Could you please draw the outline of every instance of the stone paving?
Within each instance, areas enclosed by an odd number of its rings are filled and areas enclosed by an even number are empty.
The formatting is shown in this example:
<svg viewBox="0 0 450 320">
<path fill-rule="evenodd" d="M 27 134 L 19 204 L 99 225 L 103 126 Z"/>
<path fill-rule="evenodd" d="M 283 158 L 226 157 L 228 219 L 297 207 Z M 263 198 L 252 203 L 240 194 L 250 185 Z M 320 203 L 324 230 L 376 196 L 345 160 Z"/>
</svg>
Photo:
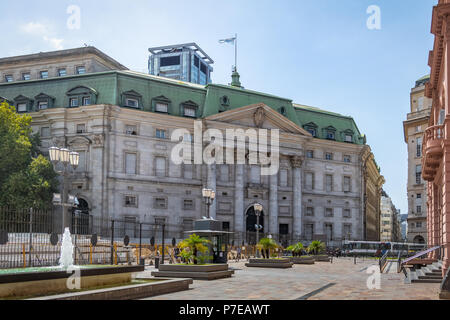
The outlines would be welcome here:
<svg viewBox="0 0 450 320">
<path fill-rule="evenodd" d="M 231 278 L 209 281 L 194 281 L 191 290 L 149 298 L 149 300 L 434 300 L 438 299 L 439 284 L 404 284 L 404 275 L 396 273 L 396 263 L 392 263 L 387 273 L 381 275 L 381 288 L 372 290 L 367 288 L 367 280 L 369 276 L 366 269 L 373 265 L 377 265 L 377 260 L 358 260 L 356 266 L 352 258 L 334 258 L 333 263 L 317 262 L 313 265 L 294 265 L 292 269 L 280 269 L 248 268 L 244 266 L 245 261 L 235 263 L 231 262 L 230 267 L 235 269 L 235 275 Z M 154 269 L 149 267 L 145 272 L 146 276 Z"/>
</svg>

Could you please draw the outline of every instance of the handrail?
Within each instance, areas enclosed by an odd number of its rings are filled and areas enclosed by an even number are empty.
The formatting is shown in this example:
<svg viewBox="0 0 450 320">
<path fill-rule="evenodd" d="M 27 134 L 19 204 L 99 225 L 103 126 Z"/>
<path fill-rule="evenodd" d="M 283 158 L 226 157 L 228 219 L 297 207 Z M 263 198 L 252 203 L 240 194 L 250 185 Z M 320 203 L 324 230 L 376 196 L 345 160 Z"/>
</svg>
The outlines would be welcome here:
<svg viewBox="0 0 450 320">
<path fill-rule="evenodd" d="M 441 248 L 441 246 L 437 246 L 432 248 L 431 248 L 418 253 L 417 254 L 402 261 L 401 264 L 403 265 L 410 261 L 414 259 L 419 258 L 429 253 Z"/>
<path fill-rule="evenodd" d="M 387 263 L 387 258 L 389 254 L 390 250 L 387 250 L 385 254 L 380 258 L 379 263 L 380 269 L 380 271 L 382 274 Z"/>
</svg>

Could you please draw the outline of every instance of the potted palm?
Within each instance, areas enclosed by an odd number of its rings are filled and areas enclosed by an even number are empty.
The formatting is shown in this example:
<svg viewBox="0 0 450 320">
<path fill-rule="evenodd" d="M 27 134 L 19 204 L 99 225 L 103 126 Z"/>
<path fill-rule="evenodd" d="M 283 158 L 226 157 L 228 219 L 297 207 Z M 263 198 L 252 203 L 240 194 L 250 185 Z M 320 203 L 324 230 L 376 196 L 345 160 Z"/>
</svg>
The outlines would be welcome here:
<svg viewBox="0 0 450 320">
<path fill-rule="evenodd" d="M 270 251 L 278 248 L 276 241 L 271 238 L 262 238 L 256 247 L 260 248 L 263 254 L 263 259 L 250 259 L 248 263 L 244 264 L 248 267 L 276 268 L 291 268 L 292 264 L 289 259 L 283 258 L 271 258 Z"/>
<path fill-rule="evenodd" d="M 305 249 L 302 243 L 300 242 L 290 246 L 286 249 L 292 252 L 292 257 L 290 257 L 291 261 L 295 264 L 314 264 L 315 259 L 311 256 L 307 255 L 308 256 L 302 256 L 302 253 Z"/>
<path fill-rule="evenodd" d="M 330 260 L 328 256 L 329 255 L 323 254 L 325 251 L 325 245 L 323 242 L 319 241 L 312 241 L 310 245 L 308 247 L 308 253 L 312 254 L 314 257 L 315 261 L 326 261 L 326 262 L 330 261 Z"/>
<path fill-rule="evenodd" d="M 206 262 L 213 260 L 209 254 L 210 250 L 209 245 L 210 241 L 195 234 L 193 234 L 186 239 L 180 242 L 177 247 L 182 250 L 180 254 L 185 263 L 168 265 L 160 265 L 158 271 L 152 272 L 152 276 L 158 277 L 181 278 L 189 278 L 203 280 L 211 280 L 229 277 L 231 277 L 234 271 L 228 269 L 228 264 L 211 264 Z"/>
</svg>

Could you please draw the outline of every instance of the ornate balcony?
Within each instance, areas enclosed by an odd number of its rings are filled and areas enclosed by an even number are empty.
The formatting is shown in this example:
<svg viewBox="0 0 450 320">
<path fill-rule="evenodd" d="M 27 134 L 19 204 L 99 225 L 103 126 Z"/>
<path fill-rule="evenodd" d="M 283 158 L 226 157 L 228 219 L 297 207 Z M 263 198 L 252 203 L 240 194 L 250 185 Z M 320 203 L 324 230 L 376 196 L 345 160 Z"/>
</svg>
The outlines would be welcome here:
<svg viewBox="0 0 450 320">
<path fill-rule="evenodd" d="M 422 175 L 424 180 L 429 181 L 433 181 L 437 170 L 439 168 L 440 164 L 443 154 L 443 148 L 442 143 L 444 139 L 444 125 L 438 125 L 427 128 L 424 135 L 423 150 L 422 168 L 423 172 Z"/>
</svg>

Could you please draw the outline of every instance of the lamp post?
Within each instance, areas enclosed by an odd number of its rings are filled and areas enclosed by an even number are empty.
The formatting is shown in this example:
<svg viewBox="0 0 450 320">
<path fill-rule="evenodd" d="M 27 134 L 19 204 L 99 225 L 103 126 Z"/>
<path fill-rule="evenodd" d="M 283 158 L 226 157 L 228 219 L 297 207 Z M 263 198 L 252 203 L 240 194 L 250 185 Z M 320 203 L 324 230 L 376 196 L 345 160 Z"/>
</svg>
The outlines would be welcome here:
<svg viewBox="0 0 450 320">
<path fill-rule="evenodd" d="M 210 207 L 214 201 L 215 199 L 215 192 L 214 190 L 205 188 L 205 189 L 202 190 L 202 194 L 204 199 L 207 206 L 207 218 L 210 219 Z"/>
<path fill-rule="evenodd" d="M 76 170 L 79 164 L 79 153 L 70 151 L 66 148 L 50 147 L 49 152 L 50 160 L 52 163 L 56 172 L 63 177 L 61 198 L 62 214 L 62 232 L 64 233 L 66 227 L 68 227 L 67 222 L 67 207 L 74 205 L 72 204 L 68 204 L 68 191 L 66 187 L 66 179 L 70 172 L 68 167 L 72 167 L 72 170 Z M 61 171 L 56 170 L 56 167 L 59 163 L 63 165 L 63 170 Z"/>
<path fill-rule="evenodd" d="M 255 226 L 256 230 L 256 242 L 257 246 L 259 242 L 259 235 L 260 229 L 261 231 L 263 227 L 260 224 L 260 217 L 263 207 L 261 204 L 257 203 L 254 205 L 255 214 L 257 218 L 257 222 Z M 256 254 L 259 259 L 259 251 L 257 248 L 256 253 Z"/>
</svg>

